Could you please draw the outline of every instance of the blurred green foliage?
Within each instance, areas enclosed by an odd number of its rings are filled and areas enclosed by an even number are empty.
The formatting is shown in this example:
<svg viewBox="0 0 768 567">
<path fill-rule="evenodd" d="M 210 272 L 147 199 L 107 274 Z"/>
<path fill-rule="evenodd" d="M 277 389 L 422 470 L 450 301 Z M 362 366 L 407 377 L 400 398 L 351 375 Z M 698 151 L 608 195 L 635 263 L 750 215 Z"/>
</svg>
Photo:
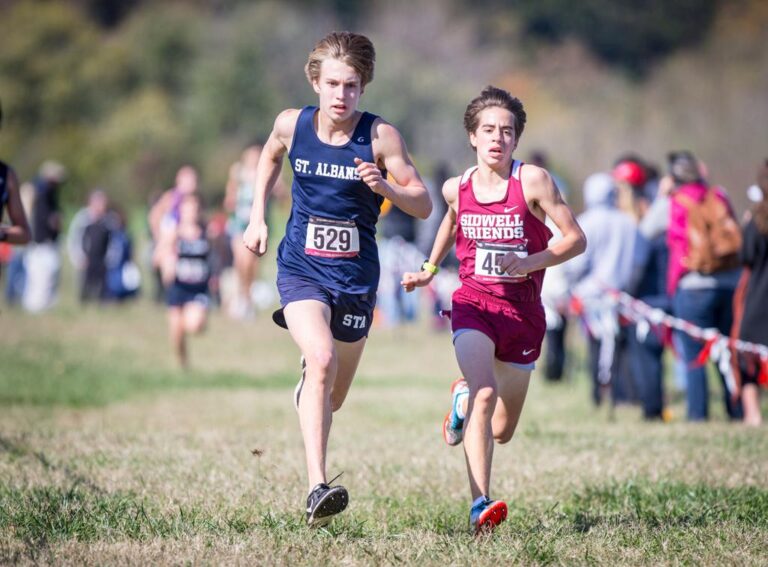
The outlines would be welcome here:
<svg viewBox="0 0 768 567">
<path fill-rule="evenodd" d="M 711 61 L 694 61 L 654 78 L 651 72 L 664 68 L 665 57 L 706 37 L 719 13 L 719 0 L 638 0 L 634 2 L 540 0 L 408 1 L 294 0 L 290 1 L 194 0 L 155 2 L 136 0 L 66 0 L 59 2 L 7 0 L 2 5 L 0 44 L 0 94 L 5 112 L 0 156 L 14 165 L 24 179 L 31 177 L 43 159 L 56 158 L 66 165 L 71 176 L 64 199 L 78 203 L 93 186 L 103 186 L 126 206 L 144 204 L 149 196 L 168 187 L 178 167 L 188 162 L 200 168 L 204 193 L 221 194 L 229 166 L 249 142 L 265 139 L 279 110 L 303 106 L 316 100 L 302 72 L 308 50 L 330 30 L 348 28 L 370 35 L 379 51 L 375 81 L 366 90 L 364 106 L 398 125 L 424 174 L 439 160 L 451 160 L 454 175 L 471 160 L 460 120 L 467 102 L 491 81 L 523 98 L 531 119 L 525 141 L 553 152 L 557 171 L 567 177 L 613 159 L 606 151 L 655 149 L 657 141 L 669 139 L 681 146 L 703 138 L 680 128 L 683 116 L 719 116 L 703 98 L 689 112 L 674 112 L 676 133 L 657 130 L 669 120 L 655 117 L 659 104 L 647 108 L 643 100 L 679 103 L 664 93 L 676 90 L 681 76 L 698 77 L 703 66 L 711 73 L 720 74 Z M 745 85 L 745 95 L 729 95 L 728 105 L 739 110 L 765 90 L 757 80 L 737 79 Z M 756 77 L 750 70 L 764 60 L 763 47 L 748 52 L 737 77 Z M 735 130 L 746 134 L 742 145 L 749 148 L 761 121 L 753 118 L 744 126 L 729 118 Z M 586 55 L 556 47 L 574 39 L 586 48 Z M 752 13 L 763 14 L 759 0 L 751 1 Z M 700 129 L 717 128 L 724 135 L 721 124 L 702 123 Z M 759 29 L 750 45 L 763 45 Z M 595 72 L 594 60 L 609 65 Z M 728 155 L 732 172 L 740 166 Z M 728 44 L 745 51 L 725 35 Z M 720 68 L 730 63 L 723 54 Z"/>
<path fill-rule="evenodd" d="M 706 36 L 715 18 L 718 0 L 638 0 L 619 2 L 612 0 L 581 0 L 577 2 L 564 2 L 560 0 L 518 0 L 514 8 L 522 17 L 525 29 L 529 34 L 557 41 L 572 36 L 578 38 L 597 56 L 607 62 L 637 75 L 645 74 L 655 62 L 675 50 L 697 43 Z"/>
</svg>

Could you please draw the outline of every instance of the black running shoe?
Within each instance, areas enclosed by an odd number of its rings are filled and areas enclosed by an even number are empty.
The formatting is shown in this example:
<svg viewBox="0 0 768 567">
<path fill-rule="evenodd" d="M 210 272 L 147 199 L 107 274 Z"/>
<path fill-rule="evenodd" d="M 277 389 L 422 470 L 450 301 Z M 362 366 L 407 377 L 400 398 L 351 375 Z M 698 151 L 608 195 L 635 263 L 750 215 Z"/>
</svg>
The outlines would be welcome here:
<svg viewBox="0 0 768 567">
<path fill-rule="evenodd" d="M 320 483 L 313 488 L 307 498 L 307 508 L 306 513 L 307 523 L 309 527 L 321 527 L 329 523 L 333 517 L 341 512 L 347 507 L 349 499 L 347 490 L 342 486 L 336 486 L 330 487 L 328 484 Z"/>
</svg>

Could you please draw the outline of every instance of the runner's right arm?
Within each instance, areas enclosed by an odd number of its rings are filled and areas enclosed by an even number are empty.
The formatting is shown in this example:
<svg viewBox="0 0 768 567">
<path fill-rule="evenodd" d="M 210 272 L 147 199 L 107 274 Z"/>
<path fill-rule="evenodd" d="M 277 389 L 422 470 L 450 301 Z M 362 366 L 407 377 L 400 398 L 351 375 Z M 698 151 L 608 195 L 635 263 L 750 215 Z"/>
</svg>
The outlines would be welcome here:
<svg viewBox="0 0 768 567">
<path fill-rule="evenodd" d="M 447 180 L 443 186 L 442 193 L 448 205 L 448 209 L 439 227 L 432 250 L 427 261 L 435 266 L 439 266 L 455 243 L 456 237 L 456 207 L 460 177 L 455 177 Z M 401 283 L 406 292 L 412 291 L 417 287 L 427 286 L 433 279 L 435 274 L 423 268 L 420 272 L 406 272 L 403 276 Z"/>
<path fill-rule="evenodd" d="M 291 143 L 300 111 L 296 109 L 289 109 L 284 111 L 276 118 L 273 130 L 262 150 L 257 169 L 254 192 L 254 199 L 249 224 L 244 233 L 243 238 L 244 245 L 259 257 L 267 252 L 268 230 L 265 217 L 266 201 L 271 191 L 278 179 L 282 168 L 282 160 Z"/>
</svg>

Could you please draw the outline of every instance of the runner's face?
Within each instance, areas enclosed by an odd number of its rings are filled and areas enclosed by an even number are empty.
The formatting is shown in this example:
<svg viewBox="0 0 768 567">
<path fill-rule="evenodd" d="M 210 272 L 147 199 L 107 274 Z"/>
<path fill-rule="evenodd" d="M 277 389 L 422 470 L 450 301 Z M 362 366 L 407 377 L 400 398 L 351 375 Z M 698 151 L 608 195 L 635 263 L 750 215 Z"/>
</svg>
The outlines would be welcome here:
<svg viewBox="0 0 768 567">
<path fill-rule="evenodd" d="M 506 109 L 498 107 L 489 107 L 480 112 L 476 131 L 470 134 L 470 141 L 477 149 L 478 158 L 492 166 L 509 162 L 517 145 L 514 124 L 514 114 Z"/>
<path fill-rule="evenodd" d="M 200 204 L 198 200 L 194 198 L 186 198 L 182 200 L 179 209 L 179 214 L 181 222 L 187 224 L 194 224 L 199 220 L 200 210 Z"/>
<path fill-rule="evenodd" d="M 194 193 L 197 188 L 197 174 L 193 168 L 189 167 L 182 167 L 178 172 L 176 178 L 176 188 L 183 193 Z"/>
<path fill-rule="evenodd" d="M 360 96 L 363 91 L 360 78 L 354 69 L 338 59 L 329 58 L 322 61 L 319 76 L 313 83 L 313 88 L 319 96 L 319 105 L 321 110 L 335 122 L 342 122 L 352 117 L 357 110 Z"/>
</svg>

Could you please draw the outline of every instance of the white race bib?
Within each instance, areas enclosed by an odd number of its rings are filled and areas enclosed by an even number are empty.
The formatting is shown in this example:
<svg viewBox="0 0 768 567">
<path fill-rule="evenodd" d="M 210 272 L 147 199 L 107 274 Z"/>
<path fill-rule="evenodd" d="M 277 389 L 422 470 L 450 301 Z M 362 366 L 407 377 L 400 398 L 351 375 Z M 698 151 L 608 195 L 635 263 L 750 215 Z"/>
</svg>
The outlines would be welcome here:
<svg viewBox="0 0 768 567">
<path fill-rule="evenodd" d="M 309 255 L 331 258 L 354 257 L 360 253 L 359 233 L 354 221 L 326 219 L 311 216 L 307 228 L 307 234 L 305 246 L 305 253 Z"/>
<path fill-rule="evenodd" d="M 525 244 L 502 244 L 481 242 L 479 240 L 476 244 L 475 269 L 475 275 L 485 278 L 514 281 L 524 279 L 528 276 L 517 274 L 509 274 L 501 268 L 501 263 L 505 255 L 510 252 L 514 252 L 519 257 L 523 258 L 528 256 L 527 248 Z"/>
</svg>

